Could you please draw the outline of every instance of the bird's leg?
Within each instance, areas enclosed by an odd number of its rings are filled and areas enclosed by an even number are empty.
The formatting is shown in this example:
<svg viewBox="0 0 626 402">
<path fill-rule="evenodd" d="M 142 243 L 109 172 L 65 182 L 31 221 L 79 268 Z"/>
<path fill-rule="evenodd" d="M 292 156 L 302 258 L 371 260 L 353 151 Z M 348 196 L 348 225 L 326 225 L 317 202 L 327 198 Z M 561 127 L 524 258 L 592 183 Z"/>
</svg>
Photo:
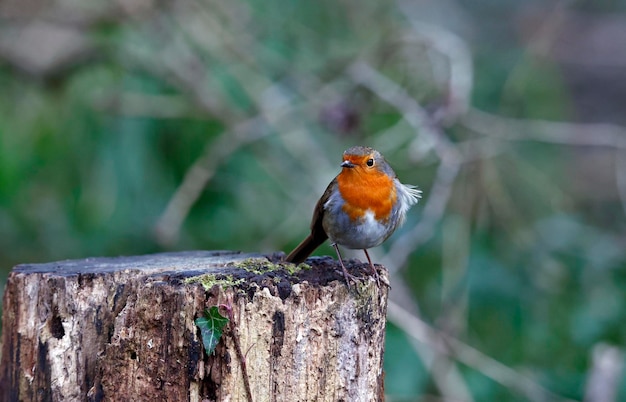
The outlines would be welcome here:
<svg viewBox="0 0 626 402">
<path fill-rule="evenodd" d="M 380 280 L 379 275 L 374 265 L 371 260 L 366 248 L 362 250 L 364 251 L 371 268 L 373 275 L 378 287 L 380 287 Z"/>
<path fill-rule="evenodd" d="M 350 290 L 350 280 L 351 280 L 356 283 L 356 277 L 348 273 L 346 268 L 345 267 L 338 247 L 336 243 L 331 243 L 334 248 L 338 256 L 339 261 L 341 265 L 346 282 L 347 285 Z"/>
</svg>

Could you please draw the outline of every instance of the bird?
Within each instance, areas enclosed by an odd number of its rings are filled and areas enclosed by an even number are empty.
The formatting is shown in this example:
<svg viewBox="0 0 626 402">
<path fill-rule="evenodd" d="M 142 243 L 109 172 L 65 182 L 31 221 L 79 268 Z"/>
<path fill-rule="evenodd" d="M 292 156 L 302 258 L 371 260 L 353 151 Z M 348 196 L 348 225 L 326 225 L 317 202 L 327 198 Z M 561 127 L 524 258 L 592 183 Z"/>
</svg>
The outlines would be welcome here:
<svg viewBox="0 0 626 402">
<path fill-rule="evenodd" d="M 285 261 L 297 264 L 304 262 L 309 255 L 328 239 L 336 252 L 348 287 L 357 279 L 346 270 L 338 245 L 350 249 L 360 249 L 364 251 L 377 284 L 380 285 L 377 271 L 366 249 L 378 246 L 391 236 L 396 229 L 403 224 L 408 210 L 421 198 L 421 191 L 415 186 L 401 183 L 393 170 L 381 153 L 370 147 L 360 145 L 351 147 L 344 151 L 339 174 L 332 180 L 315 206 L 310 226 L 310 234 L 292 251 L 286 256 Z"/>
</svg>

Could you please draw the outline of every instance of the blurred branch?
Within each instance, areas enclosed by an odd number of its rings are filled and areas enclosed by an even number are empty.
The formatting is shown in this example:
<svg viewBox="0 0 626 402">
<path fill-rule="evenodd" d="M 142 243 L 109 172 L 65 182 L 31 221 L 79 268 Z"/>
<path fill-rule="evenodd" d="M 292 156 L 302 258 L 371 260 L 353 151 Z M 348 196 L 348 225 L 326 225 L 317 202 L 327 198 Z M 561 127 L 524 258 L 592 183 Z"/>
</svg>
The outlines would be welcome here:
<svg viewBox="0 0 626 402">
<path fill-rule="evenodd" d="M 616 185 L 624 213 L 626 214 L 626 172 L 626 157 L 623 150 L 626 150 L 626 127 L 609 123 L 582 123 L 510 118 L 492 114 L 473 108 L 467 114 L 460 119 L 460 123 L 468 129 L 492 139 L 511 141 L 537 141 L 563 145 L 611 148 L 616 150 L 615 159 L 615 177 Z"/>
<path fill-rule="evenodd" d="M 191 208 L 200 196 L 206 185 L 214 175 L 218 166 L 225 161 L 236 151 L 241 147 L 251 142 L 257 141 L 273 132 L 267 125 L 262 117 L 255 117 L 234 127 L 232 131 L 223 133 L 215 143 L 208 144 L 203 154 L 187 171 L 181 184 L 170 200 L 164 212 L 155 226 L 155 234 L 160 245 L 171 245 L 177 240 L 180 229 Z"/>
<path fill-rule="evenodd" d="M 531 379 L 517 371 L 495 360 L 476 349 L 441 331 L 436 330 L 417 317 L 393 302 L 388 304 L 388 317 L 390 321 L 420 342 L 426 344 L 438 353 L 451 357 L 472 368 L 505 387 L 515 390 L 532 401 L 570 401 L 550 391 Z"/>
<path fill-rule="evenodd" d="M 601 343 L 594 346 L 592 352 L 592 365 L 586 385 L 586 389 L 584 402 L 613 402 L 617 400 L 620 382 L 624 365 L 624 354 L 620 349 L 606 344 Z"/>
<path fill-rule="evenodd" d="M 419 341 L 414 337 L 410 337 L 411 344 L 423 363 L 443 400 L 448 401 L 474 402 L 469 379 L 463 375 L 462 369 L 452 357 L 440 353 L 428 344 Z M 405 312 L 416 317 L 420 315 L 416 304 L 412 299 L 408 300 L 397 297 L 399 293 L 411 292 L 404 280 L 397 274 L 390 276 L 392 280 L 391 284 L 394 291 L 390 295 L 390 303 L 404 307 Z M 448 321 L 443 324 L 445 328 L 450 329 L 455 333 L 468 322 L 462 315 L 467 311 L 454 309 L 450 311 L 441 313 L 438 321 Z M 451 291 L 445 288 L 455 287 L 449 282 L 456 282 L 449 273 L 450 268 L 444 265 L 442 297 L 447 297 Z M 460 275 L 464 275 L 465 263 L 461 261 L 455 264 L 451 259 L 444 246 L 444 260 L 456 266 Z M 452 253 L 457 254 L 458 235 L 447 241 L 455 249 Z"/>
<path fill-rule="evenodd" d="M 381 262 L 392 272 L 405 265 L 411 253 L 420 245 L 426 242 L 433 236 L 436 226 L 441 220 L 444 214 L 453 189 L 453 183 L 457 176 L 460 169 L 459 163 L 445 161 L 440 164 L 435 177 L 434 182 L 428 195 L 426 203 L 422 211 L 422 216 L 418 224 L 411 230 L 396 240 L 390 247 Z"/>
<path fill-rule="evenodd" d="M 401 87 L 365 62 L 360 61 L 351 65 L 348 69 L 348 76 L 355 82 L 367 88 L 389 104 L 397 108 L 407 122 L 420 134 L 425 136 L 427 141 L 432 144 L 434 150 L 441 160 L 448 159 L 458 161 L 460 158 L 453 145 L 438 126 L 438 122 L 433 119 L 424 108 Z"/>
<path fill-rule="evenodd" d="M 412 27 L 413 33 L 410 37 L 420 41 L 426 42 L 428 46 L 446 57 L 449 67 L 447 83 L 444 93 L 446 97 L 445 106 L 439 109 L 435 117 L 437 121 L 441 121 L 446 124 L 450 124 L 466 113 L 470 106 L 473 83 L 473 66 L 471 53 L 466 43 L 459 37 L 450 31 L 434 25 L 416 21 L 415 19 L 409 18 Z"/>
<path fill-rule="evenodd" d="M 441 395 L 440 400 L 448 402 L 473 402 L 474 400 L 468 383 L 455 361 L 448 356 L 443 355 L 434 350 L 428 345 L 420 342 L 414 338 L 410 338 L 411 344 L 414 349 L 420 358 L 425 367 L 429 372 L 433 382 L 437 387 Z"/>
<path fill-rule="evenodd" d="M 615 124 L 607 123 L 579 123 L 510 118 L 492 114 L 473 108 L 468 114 L 461 118 L 460 123 L 467 128 L 477 133 L 492 137 L 508 140 L 516 141 L 533 140 L 550 143 L 578 146 L 589 146 L 606 147 L 620 149 L 626 149 L 626 128 Z"/>
</svg>

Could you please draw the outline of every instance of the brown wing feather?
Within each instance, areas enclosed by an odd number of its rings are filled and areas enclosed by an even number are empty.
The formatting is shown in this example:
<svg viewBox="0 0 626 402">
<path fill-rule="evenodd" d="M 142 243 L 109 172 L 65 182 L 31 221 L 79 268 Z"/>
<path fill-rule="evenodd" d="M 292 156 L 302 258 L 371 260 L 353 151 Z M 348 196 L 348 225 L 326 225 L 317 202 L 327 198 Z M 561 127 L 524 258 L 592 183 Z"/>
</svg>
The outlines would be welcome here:
<svg viewBox="0 0 626 402">
<path fill-rule="evenodd" d="M 285 261 L 297 264 L 302 262 L 325 241 L 329 238 L 324 229 L 322 224 L 324 212 L 324 204 L 326 203 L 337 184 L 337 179 L 335 178 L 329 185 L 322 196 L 317 203 L 314 211 L 310 227 L 311 233 L 286 257 Z"/>
</svg>

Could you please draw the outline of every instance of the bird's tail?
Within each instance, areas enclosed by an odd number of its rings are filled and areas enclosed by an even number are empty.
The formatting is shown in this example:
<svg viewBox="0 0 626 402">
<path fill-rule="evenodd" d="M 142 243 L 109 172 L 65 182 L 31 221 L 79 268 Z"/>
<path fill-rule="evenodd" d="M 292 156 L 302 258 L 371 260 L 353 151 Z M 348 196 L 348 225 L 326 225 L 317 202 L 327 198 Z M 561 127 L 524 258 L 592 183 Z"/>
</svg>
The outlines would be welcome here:
<svg viewBox="0 0 626 402">
<path fill-rule="evenodd" d="M 286 257 L 285 261 L 290 262 L 297 264 L 301 263 L 314 251 L 328 238 L 326 234 L 317 232 L 319 233 L 313 233 L 308 236 Z"/>
</svg>

